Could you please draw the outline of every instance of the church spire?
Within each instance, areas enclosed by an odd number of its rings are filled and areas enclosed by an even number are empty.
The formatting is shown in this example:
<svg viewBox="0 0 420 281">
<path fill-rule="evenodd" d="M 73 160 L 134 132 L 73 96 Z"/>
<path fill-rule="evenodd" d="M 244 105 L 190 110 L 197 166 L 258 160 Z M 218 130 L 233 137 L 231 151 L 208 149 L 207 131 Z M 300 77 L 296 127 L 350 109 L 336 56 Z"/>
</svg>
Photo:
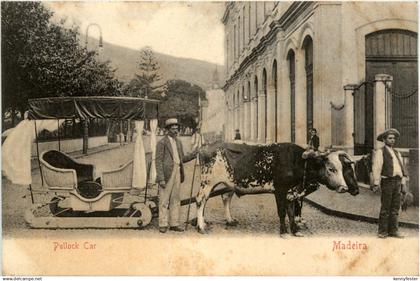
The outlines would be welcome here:
<svg viewBox="0 0 420 281">
<path fill-rule="evenodd" d="M 212 84 L 213 89 L 221 88 L 220 87 L 220 85 L 218 70 L 216 65 L 214 72 L 213 71 Z"/>
</svg>

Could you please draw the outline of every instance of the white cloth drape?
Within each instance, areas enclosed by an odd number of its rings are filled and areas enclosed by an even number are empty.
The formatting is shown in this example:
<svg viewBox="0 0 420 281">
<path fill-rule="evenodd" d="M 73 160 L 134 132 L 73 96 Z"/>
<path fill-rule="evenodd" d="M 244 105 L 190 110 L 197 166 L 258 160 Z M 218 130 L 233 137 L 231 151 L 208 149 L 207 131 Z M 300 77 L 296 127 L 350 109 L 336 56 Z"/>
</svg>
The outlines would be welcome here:
<svg viewBox="0 0 420 281">
<path fill-rule="evenodd" d="M 193 151 L 200 148 L 204 144 L 204 137 L 199 133 L 197 132 L 193 134 L 191 138 L 191 142 L 192 148 L 191 148 Z"/>
<path fill-rule="evenodd" d="M 145 152 L 142 135 L 144 125 L 144 121 L 135 121 L 135 127 L 137 134 L 134 151 L 133 168 L 133 178 L 132 187 L 137 188 L 142 188 L 146 187 L 147 181 L 147 170 L 146 165 Z"/>
<path fill-rule="evenodd" d="M 32 183 L 31 170 L 31 147 L 35 137 L 35 120 L 22 120 L 16 127 L 11 130 L 2 147 L 2 171 L 7 178 L 14 184 L 28 185 Z M 57 130 L 57 126 L 61 124 L 64 120 L 60 120 L 59 124 L 57 124 L 57 120 L 36 120 L 37 133 L 38 133 L 45 129 L 49 131 Z"/>
<path fill-rule="evenodd" d="M 153 183 L 152 184 L 156 182 L 156 164 L 155 160 L 156 156 L 156 135 L 158 123 L 158 120 L 156 119 L 152 119 L 151 121 L 150 119 L 151 139 L 150 137 L 151 147 L 151 151 L 152 157 L 151 164 L 149 172 L 149 183 Z"/>
<path fill-rule="evenodd" d="M 2 170 L 4 174 L 12 183 L 17 184 L 28 185 L 32 183 L 31 172 L 31 147 L 35 134 L 33 121 L 23 120 L 10 132 L 3 145 L 2 152 Z"/>
</svg>

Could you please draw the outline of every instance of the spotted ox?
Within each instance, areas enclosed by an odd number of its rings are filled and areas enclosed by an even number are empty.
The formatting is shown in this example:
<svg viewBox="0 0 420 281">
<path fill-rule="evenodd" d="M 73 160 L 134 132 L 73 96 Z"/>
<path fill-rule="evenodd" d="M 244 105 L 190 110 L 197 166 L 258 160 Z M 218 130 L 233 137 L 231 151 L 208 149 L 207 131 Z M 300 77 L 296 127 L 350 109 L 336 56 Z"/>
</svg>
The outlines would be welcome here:
<svg viewBox="0 0 420 281">
<path fill-rule="evenodd" d="M 225 211 L 226 224 L 231 225 L 237 222 L 232 218 L 230 210 L 231 199 L 234 194 L 240 196 L 248 194 L 274 193 L 276 200 L 278 215 L 280 219 L 280 234 L 287 233 L 285 218 L 287 213 L 289 220 L 291 232 L 297 236 L 301 235 L 295 221 L 296 209 L 292 203 L 297 202 L 302 198 L 317 189 L 320 184 L 340 193 L 348 192 L 356 196 L 359 192 L 354 172 L 353 163 L 348 155 L 342 151 L 313 155 L 309 154 L 306 160 L 302 157 L 305 150 L 300 146 L 289 143 L 281 143 L 261 146 L 252 146 L 244 144 L 218 144 L 200 151 L 201 176 L 201 187 L 196 197 L 197 209 L 197 226 L 200 233 L 206 233 L 206 224 L 204 218 L 204 211 L 206 203 L 211 193 L 221 188 L 227 188 L 228 192 L 222 195 Z"/>
</svg>

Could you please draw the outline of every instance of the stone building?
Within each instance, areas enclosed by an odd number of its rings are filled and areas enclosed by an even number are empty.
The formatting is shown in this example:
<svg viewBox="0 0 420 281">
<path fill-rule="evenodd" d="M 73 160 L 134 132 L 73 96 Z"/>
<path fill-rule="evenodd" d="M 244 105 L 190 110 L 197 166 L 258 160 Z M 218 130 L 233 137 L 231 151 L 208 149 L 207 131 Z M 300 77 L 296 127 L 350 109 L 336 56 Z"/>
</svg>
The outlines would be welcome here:
<svg viewBox="0 0 420 281">
<path fill-rule="evenodd" d="M 402 132 L 401 145 L 406 148 L 417 147 L 418 129 L 417 116 L 418 112 L 417 73 L 417 3 L 411 2 L 259 2 L 226 2 L 226 7 L 222 20 L 225 26 L 225 51 L 226 79 L 223 89 L 225 93 L 227 118 L 225 134 L 227 140 L 233 140 L 235 130 L 239 128 L 243 140 L 251 143 L 294 142 L 304 146 L 307 142 L 308 129 L 314 127 L 318 130 L 322 147 L 336 146 L 360 154 L 374 147 L 376 133 L 387 127 L 395 127 Z"/>
<path fill-rule="evenodd" d="M 208 102 L 206 104 L 202 104 L 203 116 L 202 114 L 203 121 L 201 130 L 204 135 L 209 136 L 206 138 L 212 138 L 216 136 L 221 135 L 224 129 L 226 118 L 225 116 L 226 114 L 224 106 L 225 106 L 225 99 L 223 90 L 219 88 L 215 88 L 206 91 L 206 97 Z M 210 141 L 210 139 L 207 140 Z"/>
<path fill-rule="evenodd" d="M 211 88 L 206 90 L 206 96 L 207 102 L 201 104 L 202 116 L 202 126 L 201 131 L 203 135 L 206 142 L 212 142 L 222 138 L 224 133 L 226 120 L 225 99 L 224 91 L 220 88 L 220 80 L 219 73 L 217 67 L 216 67 L 213 73 Z"/>
</svg>

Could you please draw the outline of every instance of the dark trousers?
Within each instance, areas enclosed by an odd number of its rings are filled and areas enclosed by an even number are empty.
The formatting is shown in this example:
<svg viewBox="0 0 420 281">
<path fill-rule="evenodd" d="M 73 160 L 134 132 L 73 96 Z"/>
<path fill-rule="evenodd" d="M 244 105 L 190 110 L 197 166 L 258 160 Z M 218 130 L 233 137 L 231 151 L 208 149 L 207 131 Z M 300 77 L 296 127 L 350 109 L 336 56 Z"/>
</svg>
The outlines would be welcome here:
<svg viewBox="0 0 420 281">
<path fill-rule="evenodd" d="M 390 178 L 383 178 L 381 181 L 381 207 L 379 219 L 379 223 L 378 234 L 391 235 L 395 234 L 398 230 L 398 215 L 400 207 L 401 189 L 401 178 L 397 177 Z"/>
</svg>

